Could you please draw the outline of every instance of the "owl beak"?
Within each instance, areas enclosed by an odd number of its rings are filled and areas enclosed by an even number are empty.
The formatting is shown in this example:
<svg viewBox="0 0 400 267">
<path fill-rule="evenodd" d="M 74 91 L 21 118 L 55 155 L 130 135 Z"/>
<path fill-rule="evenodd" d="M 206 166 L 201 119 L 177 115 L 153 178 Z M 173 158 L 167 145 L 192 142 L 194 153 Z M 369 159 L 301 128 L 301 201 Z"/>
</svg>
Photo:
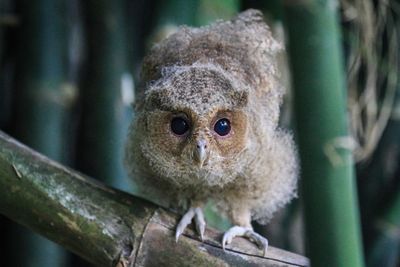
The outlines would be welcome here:
<svg viewBox="0 0 400 267">
<path fill-rule="evenodd" d="M 207 156 L 206 151 L 207 147 L 207 143 L 206 141 L 202 139 L 203 140 L 198 140 L 196 146 L 196 157 L 198 161 L 200 168 L 202 167 L 204 163 Z"/>
</svg>

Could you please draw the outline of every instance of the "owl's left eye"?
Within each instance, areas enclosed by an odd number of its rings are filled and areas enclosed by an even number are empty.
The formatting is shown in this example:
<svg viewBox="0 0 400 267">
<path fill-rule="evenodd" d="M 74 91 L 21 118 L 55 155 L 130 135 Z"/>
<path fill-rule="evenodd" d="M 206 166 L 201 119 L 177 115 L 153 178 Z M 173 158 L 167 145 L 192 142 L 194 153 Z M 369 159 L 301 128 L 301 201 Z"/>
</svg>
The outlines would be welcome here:
<svg viewBox="0 0 400 267">
<path fill-rule="evenodd" d="M 214 126 L 214 130 L 218 135 L 222 136 L 226 136 L 230 132 L 231 128 L 230 121 L 224 117 L 216 122 Z"/>
<path fill-rule="evenodd" d="M 179 117 L 176 117 L 172 119 L 171 124 L 171 131 L 177 135 L 184 135 L 189 129 L 189 124 L 187 120 L 183 118 Z"/>
</svg>

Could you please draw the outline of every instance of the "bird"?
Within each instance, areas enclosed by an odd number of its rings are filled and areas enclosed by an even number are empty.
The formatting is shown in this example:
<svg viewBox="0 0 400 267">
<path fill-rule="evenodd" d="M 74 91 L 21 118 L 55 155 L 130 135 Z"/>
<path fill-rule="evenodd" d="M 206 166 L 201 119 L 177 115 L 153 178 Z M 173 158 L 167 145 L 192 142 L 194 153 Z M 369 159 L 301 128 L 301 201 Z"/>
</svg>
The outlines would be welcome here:
<svg viewBox="0 0 400 267">
<path fill-rule="evenodd" d="M 299 169 L 296 146 L 291 132 L 279 125 L 280 109 L 285 90 L 280 80 L 276 57 L 283 49 L 283 45 L 274 39 L 259 10 L 249 9 L 226 21 L 219 20 L 212 24 L 200 27 L 181 26 L 177 31 L 153 46 L 143 60 L 140 83 L 136 90 L 135 115 L 129 131 L 125 148 L 125 166 L 142 195 L 159 204 L 182 212 L 182 216 L 176 228 L 175 235 L 176 242 L 192 220 L 202 241 L 206 225 L 203 210 L 207 202 L 212 200 L 218 210 L 232 221 L 232 226 L 223 234 L 221 247 L 225 250 L 235 237 L 242 236 L 256 243 L 266 253 L 269 240 L 254 231 L 251 222 L 256 221 L 264 225 L 272 218 L 273 214 L 297 196 L 297 184 Z"/>
</svg>

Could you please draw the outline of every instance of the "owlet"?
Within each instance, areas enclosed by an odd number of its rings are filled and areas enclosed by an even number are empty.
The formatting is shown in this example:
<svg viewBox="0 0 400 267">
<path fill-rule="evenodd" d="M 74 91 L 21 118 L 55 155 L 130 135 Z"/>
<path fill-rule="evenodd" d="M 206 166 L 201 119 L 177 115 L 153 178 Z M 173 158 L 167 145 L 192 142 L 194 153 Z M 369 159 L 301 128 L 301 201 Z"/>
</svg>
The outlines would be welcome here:
<svg viewBox="0 0 400 267">
<path fill-rule="evenodd" d="M 256 10 L 248 10 L 228 21 L 220 21 L 208 26 L 199 28 L 181 27 L 178 31 L 154 46 L 143 62 L 141 84 L 137 90 L 136 115 L 131 127 L 126 148 L 126 165 L 132 177 L 145 196 L 161 205 L 183 209 L 185 213 L 176 228 L 176 241 L 193 218 L 199 235 L 203 239 L 205 224 L 202 208 L 211 199 L 218 209 L 229 217 L 234 225 L 224 234 L 222 242 L 223 249 L 236 236 L 244 236 L 254 241 L 266 251 L 268 240 L 253 231 L 251 219 L 265 224 L 277 209 L 281 208 L 296 195 L 298 165 L 294 143 L 290 134 L 278 126 L 279 112 L 284 91 L 278 80 L 275 55 L 281 50 L 281 45 L 273 38 L 269 29 L 263 21 L 262 13 Z"/>
</svg>

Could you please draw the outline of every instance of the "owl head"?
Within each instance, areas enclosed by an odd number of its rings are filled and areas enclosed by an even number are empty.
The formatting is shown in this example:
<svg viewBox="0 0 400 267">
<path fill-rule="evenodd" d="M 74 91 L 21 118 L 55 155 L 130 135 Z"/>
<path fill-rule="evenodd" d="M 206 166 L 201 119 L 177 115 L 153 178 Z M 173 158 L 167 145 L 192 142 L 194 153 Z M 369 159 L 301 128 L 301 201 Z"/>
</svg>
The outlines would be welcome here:
<svg viewBox="0 0 400 267">
<path fill-rule="evenodd" d="M 237 85 L 234 78 L 228 76 L 219 68 L 212 64 L 199 64 L 184 66 L 166 67 L 163 71 L 162 77 L 148 86 L 142 110 L 138 115 L 138 126 L 143 134 L 141 138 L 141 151 L 153 169 L 160 175 L 167 175 L 169 179 L 179 181 L 180 186 L 188 176 L 190 184 L 199 183 L 221 184 L 226 181 L 227 176 L 234 177 L 234 173 L 240 171 L 240 167 L 235 164 L 246 147 L 248 119 L 247 114 L 248 93 Z"/>
</svg>

